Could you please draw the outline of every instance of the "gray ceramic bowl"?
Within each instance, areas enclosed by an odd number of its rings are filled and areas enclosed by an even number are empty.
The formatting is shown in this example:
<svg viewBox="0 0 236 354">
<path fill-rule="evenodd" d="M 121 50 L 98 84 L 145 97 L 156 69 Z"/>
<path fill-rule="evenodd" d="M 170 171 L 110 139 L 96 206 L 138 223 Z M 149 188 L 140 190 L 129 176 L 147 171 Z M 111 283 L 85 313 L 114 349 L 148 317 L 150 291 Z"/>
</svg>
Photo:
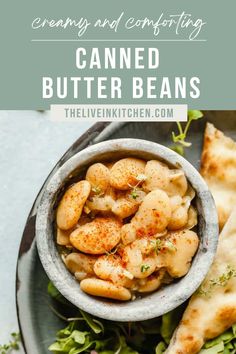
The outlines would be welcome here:
<svg viewBox="0 0 236 354">
<path fill-rule="evenodd" d="M 123 321 L 140 321 L 160 316 L 176 307 L 188 299 L 199 286 L 205 277 L 212 262 L 216 250 L 218 237 L 218 222 L 215 204 L 206 184 L 195 168 L 186 160 L 171 150 L 161 145 L 149 141 L 134 139 L 117 139 L 96 144 L 81 151 L 68 160 L 51 178 L 45 190 L 37 213 L 36 230 L 37 246 L 40 258 L 46 273 L 61 293 L 72 303 L 78 307 L 96 316 L 110 320 Z M 90 296 L 81 291 L 79 284 L 69 272 L 63 263 L 57 249 L 54 238 L 54 230 L 53 226 L 56 206 L 64 190 L 75 178 L 80 179 L 87 167 L 95 162 L 114 159 L 133 156 L 148 159 L 160 159 L 174 167 L 183 169 L 189 181 L 196 192 L 196 205 L 199 214 L 198 233 L 201 241 L 198 251 L 186 276 L 171 284 L 166 286 L 159 290 L 134 301 L 123 303 L 106 300 Z"/>
</svg>

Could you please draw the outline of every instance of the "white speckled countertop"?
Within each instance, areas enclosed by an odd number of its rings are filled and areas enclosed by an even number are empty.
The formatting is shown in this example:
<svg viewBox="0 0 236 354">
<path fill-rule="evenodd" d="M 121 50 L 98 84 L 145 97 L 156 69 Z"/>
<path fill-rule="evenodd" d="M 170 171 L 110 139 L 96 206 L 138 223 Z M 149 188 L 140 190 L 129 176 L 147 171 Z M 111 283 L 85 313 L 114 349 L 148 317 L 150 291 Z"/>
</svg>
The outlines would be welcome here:
<svg viewBox="0 0 236 354">
<path fill-rule="evenodd" d="M 8 343 L 10 337 L 10 333 L 14 331 L 18 331 L 15 303 L 15 273 L 18 250 L 26 219 L 35 198 L 42 184 L 49 173 L 60 157 L 81 134 L 91 126 L 91 123 L 84 122 L 74 123 L 69 122 L 57 123 L 49 121 L 49 112 L 25 111 L 0 111 L 0 235 L 1 239 L 0 258 L 0 344 Z M 17 353 L 23 353 L 23 350 Z"/>
</svg>

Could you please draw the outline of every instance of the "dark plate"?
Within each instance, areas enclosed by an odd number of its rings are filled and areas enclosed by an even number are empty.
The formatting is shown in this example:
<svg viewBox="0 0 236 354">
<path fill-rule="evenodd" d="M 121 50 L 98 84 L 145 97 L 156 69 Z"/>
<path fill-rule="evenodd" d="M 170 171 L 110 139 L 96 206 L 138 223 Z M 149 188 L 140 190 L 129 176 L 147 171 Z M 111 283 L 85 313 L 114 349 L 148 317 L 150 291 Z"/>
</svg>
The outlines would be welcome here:
<svg viewBox="0 0 236 354">
<path fill-rule="evenodd" d="M 49 344 L 54 340 L 56 331 L 64 325 L 53 313 L 49 307 L 49 299 L 47 295 L 47 289 L 48 279 L 42 267 L 38 257 L 35 242 L 35 220 L 38 204 L 45 185 L 50 175 L 70 157 L 87 146 L 102 141 L 117 138 L 137 138 L 144 139 L 160 143 L 167 146 L 171 144 L 170 138 L 172 130 L 176 130 L 176 123 L 140 123 L 100 123 L 96 124 L 91 128 L 73 144 L 61 159 L 49 175 L 35 201 L 28 217 L 22 238 L 18 259 L 16 279 L 16 299 L 18 318 L 25 350 L 27 354 L 44 354 L 49 353 L 48 348 Z M 218 128 L 222 130 L 228 135 L 236 139 L 236 111 L 204 111 L 205 119 L 194 122 L 189 135 L 189 140 L 193 143 L 192 148 L 188 149 L 186 157 L 197 169 L 199 166 L 203 136 L 206 120 L 214 123 Z"/>
</svg>

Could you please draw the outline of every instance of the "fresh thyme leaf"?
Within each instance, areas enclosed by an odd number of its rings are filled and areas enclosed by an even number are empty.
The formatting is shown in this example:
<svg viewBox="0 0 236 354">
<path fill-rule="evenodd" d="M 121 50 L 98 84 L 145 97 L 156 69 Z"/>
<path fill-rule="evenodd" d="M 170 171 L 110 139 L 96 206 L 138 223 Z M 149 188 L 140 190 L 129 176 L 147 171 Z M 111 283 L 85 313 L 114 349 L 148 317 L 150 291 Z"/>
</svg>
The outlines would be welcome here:
<svg viewBox="0 0 236 354">
<path fill-rule="evenodd" d="M 161 250 L 164 249 L 165 249 L 172 252 L 177 250 L 174 244 L 169 240 L 163 240 L 159 238 L 157 238 L 156 241 L 152 241 L 153 245 L 153 247 L 157 255 L 158 255 Z"/>
<path fill-rule="evenodd" d="M 93 189 L 91 189 L 93 193 L 97 194 L 95 195 L 100 195 L 102 192 L 101 188 L 98 186 L 94 187 L 91 188 Z"/>
<path fill-rule="evenodd" d="M 201 111 L 195 110 L 189 110 L 188 113 L 188 119 L 184 129 L 180 122 L 177 122 L 178 134 L 174 132 L 172 132 L 172 140 L 174 144 L 170 148 L 181 155 L 185 155 L 185 148 L 191 147 L 192 143 L 187 141 L 186 142 L 187 135 L 192 122 L 192 121 L 197 120 L 203 117 L 203 113 Z"/>
<path fill-rule="evenodd" d="M 158 255 L 158 254 L 161 250 L 163 246 L 163 241 L 162 240 L 158 238 L 155 243 L 155 247 L 154 248 L 157 255 Z"/>
<path fill-rule="evenodd" d="M 8 344 L 0 345 L 0 354 L 7 354 L 11 352 L 13 350 L 19 350 L 19 345 L 21 338 L 19 333 L 14 332 L 12 333 L 11 334 L 11 339 Z"/>
<path fill-rule="evenodd" d="M 151 266 L 147 264 L 143 264 L 142 266 L 141 264 L 141 271 L 142 273 L 147 271 L 150 267 Z"/>
<path fill-rule="evenodd" d="M 205 290 L 201 285 L 200 287 L 197 291 L 197 293 L 203 296 L 208 297 L 210 289 Z"/>
<path fill-rule="evenodd" d="M 133 199 L 137 199 L 138 196 L 137 191 L 136 189 L 133 189 L 130 194 Z"/>
<path fill-rule="evenodd" d="M 225 287 L 229 281 L 231 279 L 236 277 L 236 269 L 231 266 L 232 265 L 227 265 L 226 269 L 227 270 L 218 277 L 209 280 L 208 285 L 207 287 L 201 286 L 198 291 L 198 293 L 204 296 L 209 296 L 210 298 L 212 291 L 215 286 Z"/>
<path fill-rule="evenodd" d="M 221 275 L 217 278 L 216 279 L 212 279 L 211 282 L 214 285 L 223 286 L 223 287 L 227 285 L 228 281 L 232 278 L 236 277 L 236 271 L 231 265 L 227 265 L 226 272 Z"/>
<path fill-rule="evenodd" d="M 166 250 L 172 251 L 172 252 L 177 250 L 174 244 L 169 240 L 165 241 L 164 247 L 168 249 Z"/>
<path fill-rule="evenodd" d="M 139 187 L 142 182 L 146 180 L 146 175 L 142 174 L 140 174 L 136 176 L 137 181 L 138 180 L 137 184 L 133 186 L 129 184 L 128 184 L 131 189 L 132 187 L 130 195 L 133 199 L 137 199 L 139 195 L 138 192 L 140 190 L 141 190 Z"/>
</svg>

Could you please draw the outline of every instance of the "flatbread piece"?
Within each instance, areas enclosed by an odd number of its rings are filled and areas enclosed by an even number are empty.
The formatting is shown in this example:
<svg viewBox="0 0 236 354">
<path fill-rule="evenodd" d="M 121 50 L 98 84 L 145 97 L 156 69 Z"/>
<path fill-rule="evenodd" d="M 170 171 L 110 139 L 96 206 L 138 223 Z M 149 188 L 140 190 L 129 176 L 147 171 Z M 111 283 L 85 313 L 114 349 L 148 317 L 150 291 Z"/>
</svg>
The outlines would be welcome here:
<svg viewBox="0 0 236 354">
<path fill-rule="evenodd" d="M 215 128 L 213 124 L 207 123 L 205 132 L 203 149 L 201 161 L 201 173 L 206 181 L 213 196 L 218 210 L 219 222 L 220 230 L 224 226 L 231 212 L 236 204 L 236 142 L 226 136 L 219 130 Z"/>
<path fill-rule="evenodd" d="M 166 354 L 194 354 L 198 353 L 206 341 L 216 337 L 232 326 L 236 321 L 236 209 L 235 207 L 220 235 L 218 247 L 215 259 L 205 280 L 198 291 L 192 297 L 185 311 L 182 319 L 172 338 Z"/>
</svg>

